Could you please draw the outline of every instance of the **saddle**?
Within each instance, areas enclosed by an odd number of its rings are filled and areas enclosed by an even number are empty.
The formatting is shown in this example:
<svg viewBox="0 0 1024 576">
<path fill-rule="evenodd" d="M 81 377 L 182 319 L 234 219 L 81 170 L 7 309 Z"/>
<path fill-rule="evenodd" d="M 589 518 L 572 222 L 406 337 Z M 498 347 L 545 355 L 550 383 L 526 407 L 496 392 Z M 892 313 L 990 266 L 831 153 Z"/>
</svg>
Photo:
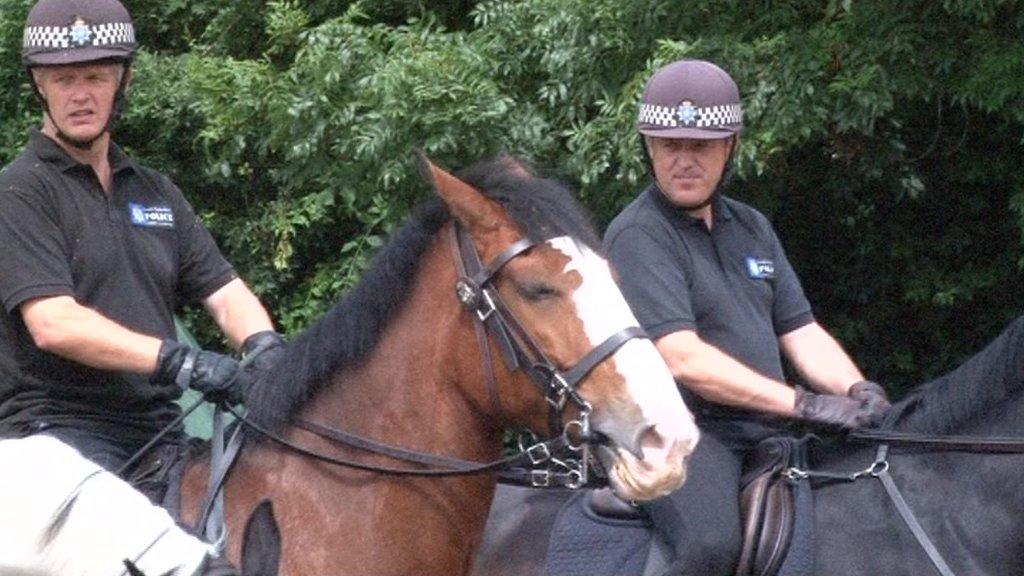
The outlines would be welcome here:
<svg viewBox="0 0 1024 576">
<path fill-rule="evenodd" d="M 740 506 L 743 541 L 740 558 L 736 572 L 736 576 L 770 576 L 777 574 L 784 561 L 792 539 L 795 516 L 795 508 L 793 484 L 781 473 L 787 468 L 796 463 L 805 444 L 798 440 L 782 437 L 767 438 L 759 443 L 748 457 L 740 486 Z"/>
</svg>

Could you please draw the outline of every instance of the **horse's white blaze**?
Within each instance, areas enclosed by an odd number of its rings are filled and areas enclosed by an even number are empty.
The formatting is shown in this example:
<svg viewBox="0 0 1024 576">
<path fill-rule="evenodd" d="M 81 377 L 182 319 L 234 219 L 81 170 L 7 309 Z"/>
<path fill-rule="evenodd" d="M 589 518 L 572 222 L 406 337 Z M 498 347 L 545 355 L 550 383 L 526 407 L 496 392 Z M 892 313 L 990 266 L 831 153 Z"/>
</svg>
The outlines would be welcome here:
<svg viewBox="0 0 1024 576">
<path fill-rule="evenodd" d="M 624 473 L 649 477 L 623 479 L 625 483 L 638 484 L 634 489 L 641 491 L 649 484 L 660 484 L 667 479 L 669 485 L 678 483 L 660 476 L 682 474 L 682 463 L 678 460 L 692 452 L 698 437 L 698 431 L 691 414 L 682 401 L 674 380 L 665 363 L 651 342 L 634 339 L 622 346 L 613 356 L 616 369 L 625 380 L 630 397 L 636 402 L 644 421 L 631 424 L 653 427 L 661 442 L 643 444 L 643 461 L 637 463 L 625 449 L 617 452 L 629 471 Z M 624 328 L 639 324 L 613 279 L 607 262 L 596 253 L 565 236 L 549 240 L 550 245 L 571 258 L 564 271 L 574 271 L 582 275 L 582 284 L 573 294 L 579 316 L 592 346 L 597 346 L 614 333 Z M 620 448 L 632 448 L 636 438 L 615 437 Z M 606 434 L 617 432 L 613 426 Z M 617 430 L 625 436 L 626 430 Z"/>
<path fill-rule="evenodd" d="M 183 575 L 193 574 L 213 548 L 177 527 L 165 510 L 151 504 L 148 499 L 112 474 L 105 471 L 72 448 L 49 436 L 32 436 L 27 438 L 0 441 L 0 461 L 4 464 L 0 482 L 0 574 L 110 576 L 125 573 L 124 560 L 132 560 L 145 574 L 164 574 L 174 570 Z M 79 493 L 63 524 L 48 543 L 44 536 L 57 512 L 77 488 Z"/>
</svg>

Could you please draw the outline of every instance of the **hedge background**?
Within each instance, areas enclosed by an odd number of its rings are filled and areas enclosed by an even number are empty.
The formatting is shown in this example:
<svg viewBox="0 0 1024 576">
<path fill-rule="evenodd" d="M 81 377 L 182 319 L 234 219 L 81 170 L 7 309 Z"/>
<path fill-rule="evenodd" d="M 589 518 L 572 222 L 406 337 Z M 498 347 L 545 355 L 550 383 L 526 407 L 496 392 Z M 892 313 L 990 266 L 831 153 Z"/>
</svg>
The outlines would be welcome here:
<svg viewBox="0 0 1024 576">
<path fill-rule="evenodd" d="M 798 0 L 660 1 L 652 0 L 380 1 L 128 0 L 142 46 L 127 112 L 115 138 L 139 159 L 172 175 L 205 219 L 230 258 L 270 307 L 284 332 L 295 333 L 320 314 L 355 282 L 372 252 L 428 191 L 415 170 L 412 149 L 419 148 L 453 169 L 505 150 L 520 155 L 575 187 L 603 227 L 647 180 L 634 130 L 636 103 L 646 77 L 658 66 L 683 56 L 712 59 L 731 72 L 743 92 L 747 125 L 730 194 L 755 205 L 772 218 L 823 324 L 832 330 L 868 374 L 896 392 L 955 365 L 1024 311 L 1024 179 L 1019 168 L 1024 156 L 1024 6 L 1011 0 Z M 0 0 L 0 148 L 0 162 L 6 163 L 23 147 L 28 127 L 40 125 L 40 113 L 20 63 L 21 31 L 30 0 Z M 206 346 L 221 346 L 209 325 L 192 310 L 185 317 Z"/>
</svg>

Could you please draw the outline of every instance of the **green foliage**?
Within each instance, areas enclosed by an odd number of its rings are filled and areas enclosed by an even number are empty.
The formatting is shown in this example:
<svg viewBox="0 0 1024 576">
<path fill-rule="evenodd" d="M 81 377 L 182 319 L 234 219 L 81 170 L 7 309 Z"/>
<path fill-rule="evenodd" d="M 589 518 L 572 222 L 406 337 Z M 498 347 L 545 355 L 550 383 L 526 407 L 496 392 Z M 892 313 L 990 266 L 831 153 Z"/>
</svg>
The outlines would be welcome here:
<svg viewBox="0 0 1024 576">
<path fill-rule="evenodd" d="M 27 140 L 26 130 L 36 122 L 38 108 L 31 94 L 27 75 L 25 69 L 21 64 L 21 46 L 23 35 L 24 20 L 31 5 L 31 0 L 0 0 L 0 60 L 3 64 L 0 68 L 0 84 L 8 88 L 0 93 L 0 117 L 3 121 L 3 128 L 0 132 L 0 161 L 5 164 L 17 155 Z"/>
<path fill-rule="evenodd" d="M 758 206 L 774 220 L 823 323 L 834 330 L 871 377 L 905 386 L 949 368 L 997 332 L 1008 319 L 1024 311 L 1024 182 L 1017 169 L 1024 137 L 1024 9 L 1014 0 L 902 0 L 682 3 L 665 0 L 542 0 L 329 2 L 324 0 L 245 0 L 227 3 L 204 0 L 130 1 L 144 50 L 138 59 L 128 112 L 116 136 L 137 157 L 169 173 L 191 199 L 230 257 L 289 332 L 299 331 L 357 281 L 369 257 L 412 206 L 428 193 L 412 158 L 417 148 L 452 168 L 507 150 L 533 160 L 540 168 L 572 182 L 603 225 L 647 182 L 645 159 L 634 130 L 637 102 L 647 77 L 659 66 L 681 57 L 708 58 L 728 69 L 742 87 L 747 123 L 729 193 Z M 18 151 L 40 116 L 18 56 L 27 0 L 0 0 L 0 77 L 10 89 L 0 96 L 0 153 L 6 161 Z M 212 329 L 189 316 L 202 341 L 214 338 Z"/>
</svg>

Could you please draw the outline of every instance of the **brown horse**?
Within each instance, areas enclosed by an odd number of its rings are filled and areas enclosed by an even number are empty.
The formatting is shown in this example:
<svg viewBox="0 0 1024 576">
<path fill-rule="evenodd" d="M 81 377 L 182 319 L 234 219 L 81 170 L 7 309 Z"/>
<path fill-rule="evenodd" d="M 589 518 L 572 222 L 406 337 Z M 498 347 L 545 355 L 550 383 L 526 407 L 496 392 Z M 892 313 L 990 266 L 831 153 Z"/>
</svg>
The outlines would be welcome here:
<svg viewBox="0 0 1024 576">
<path fill-rule="evenodd" d="M 501 358 L 508 347 L 494 332 L 483 338 L 474 323 L 481 310 L 466 310 L 466 287 L 476 282 L 502 304 L 503 315 L 516 319 L 509 341 L 551 361 L 563 392 L 578 401 L 567 406 L 566 420 L 588 415 L 599 459 L 620 497 L 643 501 L 668 493 L 684 481 L 684 460 L 697 442 L 697 431 L 667 369 L 649 340 L 636 336 L 635 321 L 596 248 L 599 241 L 583 210 L 566 188 L 535 175 L 508 156 L 472 167 L 456 177 L 425 161 L 436 195 L 388 243 L 354 291 L 287 347 L 282 359 L 249 395 L 249 418 L 307 449 L 372 465 L 395 467 L 395 459 L 346 446 L 294 425 L 299 421 L 314 422 L 408 450 L 476 462 L 495 461 L 503 452 L 503 431 L 514 423 L 547 430 L 550 401 L 524 370 L 511 370 Z M 336 466 L 307 457 L 263 440 L 246 447 L 225 484 L 228 557 L 240 562 L 244 540 L 257 538 L 244 529 L 254 510 L 275 523 L 272 541 L 279 542 L 281 575 L 450 575 L 467 573 L 480 538 L 496 482 L 493 473 L 437 478 L 398 476 Z M 195 521 L 205 482 L 200 464 L 190 468 L 182 494 L 186 521 Z M 452 227 L 464 230 L 484 265 L 484 272 L 463 274 Z M 275 563 L 277 550 L 263 553 Z M 493 365 L 481 360 L 493 352 Z M 461 277 L 459 298 L 454 289 Z"/>
</svg>

